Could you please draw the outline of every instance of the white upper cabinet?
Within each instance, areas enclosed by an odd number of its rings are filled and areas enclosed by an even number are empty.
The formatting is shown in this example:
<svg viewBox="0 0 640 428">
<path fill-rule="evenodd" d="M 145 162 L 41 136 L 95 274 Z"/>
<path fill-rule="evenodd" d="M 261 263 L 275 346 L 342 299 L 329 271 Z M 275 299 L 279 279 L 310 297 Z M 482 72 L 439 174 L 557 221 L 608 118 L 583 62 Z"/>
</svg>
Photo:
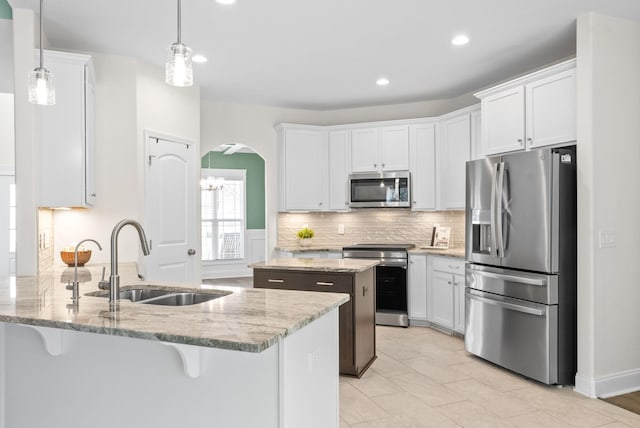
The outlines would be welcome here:
<svg viewBox="0 0 640 428">
<path fill-rule="evenodd" d="M 517 87 L 494 94 L 482 99 L 482 126 L 481 149 L 482 154 L 486 155 L 522 149 L 524 148 L 524 141 L 525 127 L 524 118 L 525 116 L 524 87 Z"/>
<path fill-rule="evenodd" d="M 93 64 L 90 56 L 56 51 L 44 51 L 44 63 L 55 77 L 56 104 L 52 106 L 38 106 L 39 155 L 38 206 L 55 208 L 60 207 L 91 207 L 96 201 L 95 176 L 95 81 Z"/>
<path fill-rule="evenodd" d="M 280 196 L 279 207 L 280 211 L 319 211 L 327 209 L 327 172 L 328 164 L 327 145 L 324 131 L 320 128 L 309 126 L 295 126 L 281 125 L 278 130 L 279 138 L 279 157 L 280 165 L 279 170 Z"/>
<path fill-rule="evenodd" d="M 351 132 L 351 168 L 352 172 L 368 172 L 379 170 L 378 149 L 379 133 L 378 128 L 364 128 L 362 129 L 353 129 Z"/>
<path fill-rule="evenodd" d="M 466 162 L 471 159 L 472 135 L 472 113 L 478 110 L 476 106 L 446 115 L 439 123 L 439 132 L 437 149 L 438 155 L 438 168 L 439 210 L 453 210 L 464 209 L 465 203 L 465 184 Z"/>
<path fill-rule="evenodd" d="M 435 123 L 426 123 L 422 124 L 410 125 L 409 129 L 410 143 L 410 160 L 412 207 L 413 210 L 436 210 L 436 128 Z"/>
<path fill-rule="evenodd" d="M 328 209 L 338 211 L 349 210 L 348 200 L 347 202 L 348 195 L 347 191 L 350 161 L 350 132 L 345 130 L 328 131 L 328 152 L 329 160 L 328 159 L 329 200 Z"/>
<path fill-rule="evenodd" d="M 576 140 L 576 85 L 575 60 L 569 60 L 475 94 L 481 101 L 482 114 L 481 153 L 484 156 L 518 150 L 571 142 Z"/>
<path fill-rule="evenodd" d="M 526 143 L 528 148 L 552 145 L 576 140 L 576 78 L 575 69 L 571 69 L 526 85 L 525 99 L 526 103 Z"/>
<path fill-rule="evenodd" d="M 400 125 L 380 128 L 380 146 L 379 150 L 380 156 L 380 170 L 383 171 L 409 170 L 409 129 L 407 125 Z"/>
<path fill-rule="evenodd" d="M 397 126 L 376 127 L 368 128 L 356 128 L 351 131 L 351 168 L 352 172 L 373 172 L 384 171 L 405 170 L 409 170 L 409 129 L 408 125 L 399 125 Z"/>
</svg>

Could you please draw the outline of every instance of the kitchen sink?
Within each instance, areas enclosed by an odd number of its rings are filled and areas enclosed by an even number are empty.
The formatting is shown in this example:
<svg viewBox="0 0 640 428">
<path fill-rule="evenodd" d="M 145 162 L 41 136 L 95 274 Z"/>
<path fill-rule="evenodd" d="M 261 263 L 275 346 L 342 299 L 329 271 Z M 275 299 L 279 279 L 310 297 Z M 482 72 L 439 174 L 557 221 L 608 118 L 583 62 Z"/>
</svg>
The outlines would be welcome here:
<svg viewBox="0 0 640 428">
<path fill-rule="evenodd" d="M 133 302 L 135 302 L 167 295 L 172 292 L 168 290 L 138 288 L 136 289 L 132 289 L 120 291 L 119 296 L 120 299 L 127 299 Z"/>
<path fill-rule="evenodd" d="M 119 294 L 119 299 L 125 299 L 143 304 L 151 304 L 167 306 L 182 306 L 193 305 L 205 302 L 231 294 L 231 291 L 213 290 L 206 292 L 187 292 L 165 289 L 139 288 L 131 288 L 133 289 L 121 290 Z M 108 292 L 92 292 L 86 294 L 87 296 L 98 297 L 108 297 Z"/>
<path fill-rule="evenodd" d="M 142 304 L 150 304 L 170 306 L 182 306 L 198 304 L 231 294 L 229 291 L 218 291 L 214 293 L 183 292 L 173 293 L 141 301 Z"/>
</svg>

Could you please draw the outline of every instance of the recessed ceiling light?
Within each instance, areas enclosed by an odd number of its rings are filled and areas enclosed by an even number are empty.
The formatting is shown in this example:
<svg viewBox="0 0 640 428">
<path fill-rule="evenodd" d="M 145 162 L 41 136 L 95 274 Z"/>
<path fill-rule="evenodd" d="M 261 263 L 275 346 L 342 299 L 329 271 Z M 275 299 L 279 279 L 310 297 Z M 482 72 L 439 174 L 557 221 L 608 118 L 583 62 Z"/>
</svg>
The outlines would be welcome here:
<svg viewBox="0 0 640 428">
<path fill-rule="evenodd" d="M 226 5 L 230 5 L 235 3 L 235 0 L 216 0 L 217 3 Z"/>
<path fill-rule="evenodd" d="M 464 45 L 468 43 L 469 42 L 469 38 L 465 35 L 464 34 L 460 34 L 460 35 L 455 36 L 451 41 L 452 44 L 458 46 Z"/>
<path fill-rule="evenodd" d="M 376 83 L 379 86 L 385 86 L 389 84 L 391 82 L 386 78 L 381 78 L 377 80 Z"/>
<path fill-rule="evenodd" d="M 205 63 L 207 62 L 207 58 L 205 56 L 198 54 L 197 54 L 192 57 L 192 61 L 196 63 Z"/>
</svg>

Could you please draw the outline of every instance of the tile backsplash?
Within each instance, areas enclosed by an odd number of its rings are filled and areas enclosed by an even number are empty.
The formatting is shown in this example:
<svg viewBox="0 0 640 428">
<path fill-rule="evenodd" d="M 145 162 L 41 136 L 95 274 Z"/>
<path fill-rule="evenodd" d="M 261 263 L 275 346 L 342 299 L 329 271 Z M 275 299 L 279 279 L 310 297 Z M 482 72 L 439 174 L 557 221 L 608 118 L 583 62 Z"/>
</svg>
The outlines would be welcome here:
<svg viewBox="0 0 640 428">
<path fill-rule="evenodd" d="M 393 242 L 412 243 L 418 246 L 430 244 L 434 224 L 451 228 L 450 248 L 464 248 L 464 211 L 416 212 L 404 209 L 366 209 L 343 213 L 278 213 L 278 246 L 285 248 L 299 245 L 296 232 L 305 225 L 314 230 L 313 246 L 337 247 L 357 243 L 378 243 Z M 338 234 L 340 224 L 344 225 L 344 234 Z"/>
</svg>

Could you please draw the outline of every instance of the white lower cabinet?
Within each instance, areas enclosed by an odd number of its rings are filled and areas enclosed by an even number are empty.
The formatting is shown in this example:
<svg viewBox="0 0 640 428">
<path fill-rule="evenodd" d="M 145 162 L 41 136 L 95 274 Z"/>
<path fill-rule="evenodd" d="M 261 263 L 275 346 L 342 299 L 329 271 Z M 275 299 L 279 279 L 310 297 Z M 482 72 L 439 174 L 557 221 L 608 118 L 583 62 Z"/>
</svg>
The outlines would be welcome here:
<svg viewBox="0 0 640 428">
<path fill-rule="evenodd" d="M 453 278 L 454 286 L 454 323 L 453 330 L 458 333 L 464 335 L 465 331 L 465 276 L 463 275 L 455 274 Z"/>
<path fill-rule="evenodd" d="M 427 295 L 429 322 L 441 328 L 459 333 L 464 334 L 465 315 L 464 310 L 464 288 L 465 284 L 464 269 L 464 261 L 459 259 L 446 257 L 431 257 L 431 263 L 428 264 L 428 280 Z"/>
<path fill-rule="evenodd" d="M 408 300 L 408 316 L 411 321 L 418 321 L 427 322 L 427 254 L 410 254 L 407 276 Z"/>
</svg>

